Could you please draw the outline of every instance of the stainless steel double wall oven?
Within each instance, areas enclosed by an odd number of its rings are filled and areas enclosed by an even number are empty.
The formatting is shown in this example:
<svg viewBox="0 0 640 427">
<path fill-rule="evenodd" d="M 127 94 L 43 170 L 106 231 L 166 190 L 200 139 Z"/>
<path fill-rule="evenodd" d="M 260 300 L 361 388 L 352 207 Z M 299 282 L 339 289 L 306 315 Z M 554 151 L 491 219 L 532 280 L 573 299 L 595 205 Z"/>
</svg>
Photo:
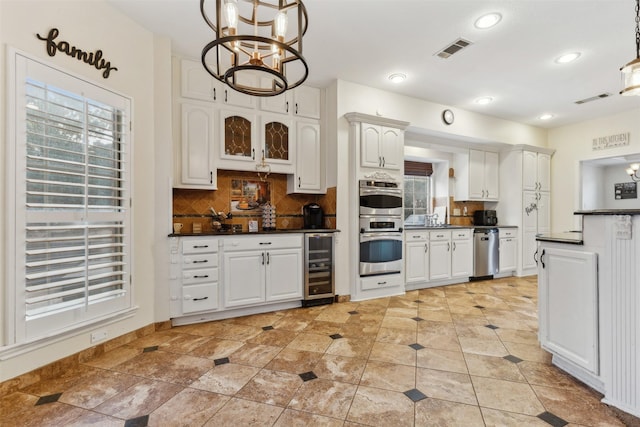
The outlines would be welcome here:
<svg viewBox="0 0 640 427">
<path fill-rule="evenodd" d="M 361 180 L 359 184 L 360 260 L 359 270 L 360 276 L 369 276 L 398 273 L 402 271 L 402 235 L 403 193 L 398 183 L 387 181 Z"/>
</svg>

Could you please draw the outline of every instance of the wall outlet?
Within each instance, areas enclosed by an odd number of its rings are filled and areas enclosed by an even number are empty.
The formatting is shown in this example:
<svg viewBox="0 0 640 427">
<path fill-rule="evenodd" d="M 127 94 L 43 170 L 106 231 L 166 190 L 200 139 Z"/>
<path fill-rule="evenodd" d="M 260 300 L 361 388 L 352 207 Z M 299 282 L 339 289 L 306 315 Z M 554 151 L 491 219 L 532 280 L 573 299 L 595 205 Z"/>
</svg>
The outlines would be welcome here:
<svg viewBox="0 0 640 427">
<path fill-rule="evenodd" d="M 107 331 L 105 330 L 101 330 L 103 331 L 98 331 L 91 333 L 91 342 L 92 344 L 106 339 L 107 337 Z"/>
</svg>

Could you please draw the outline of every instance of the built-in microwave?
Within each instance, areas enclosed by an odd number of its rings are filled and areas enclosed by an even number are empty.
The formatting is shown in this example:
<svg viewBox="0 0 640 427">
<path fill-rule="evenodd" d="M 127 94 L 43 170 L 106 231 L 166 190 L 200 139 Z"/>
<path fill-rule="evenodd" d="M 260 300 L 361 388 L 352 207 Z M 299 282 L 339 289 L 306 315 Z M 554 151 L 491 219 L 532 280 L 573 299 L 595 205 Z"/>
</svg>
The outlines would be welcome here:
<svg viewBox="0 0 640 427">
<path fill-rule="evenodd" d="M 402 190 L 397 183 L 392 182 L 361 180 L 359 187 L 359 215 L 366 215 L 393 216 L 402 216 L 403 198 Z"/>
</svg>

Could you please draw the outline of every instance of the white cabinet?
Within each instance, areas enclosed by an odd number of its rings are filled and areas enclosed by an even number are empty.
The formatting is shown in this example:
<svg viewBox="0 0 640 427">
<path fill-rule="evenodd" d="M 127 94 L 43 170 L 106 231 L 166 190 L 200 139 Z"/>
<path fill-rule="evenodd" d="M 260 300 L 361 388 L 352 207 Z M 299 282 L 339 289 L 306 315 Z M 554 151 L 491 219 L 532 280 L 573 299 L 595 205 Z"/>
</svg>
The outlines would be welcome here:
<svg viewBox="0 0 640 427">
<path fill-rule="evenodd" d="M 219 262 L 218 239 L 198 237 L 191 238 L 186 237 L 172 242 L 170 258 L 172 280 L 173 284 L 171 292 L 173 301 L 180 302 L 172 305 L 171 316 L 176 317 L 197 312 L 212 311 L 219 309 Z"/>
<path fill-rule="evenodd" d="M 213 110 L 205 104 L 183 103 L 181 107 L 181 140 L 180 165 L 179 182 L 173 183 L 177 187 L 183 187 L 207 189 L 217 189 L 217 176 L 215 164 L 214 141 L 215 120 Z"/>
<path fill-rule="evenodd" d="M 499 197 L 499 154 L 497 153 L 470 149 L 468 154 L 458 154 L 455 158 L 455 172 L 456 176 L 455 195 L 455 200 L 497 201 Z"/>
<path fill-rule="evenodd" d="M 551 157 L 549 154 L 530 151 L 523 151 L 523 165 L 522 170 L 523 178 L 523 190 L 528 190 L 542 192 L 550 192 L 550 163 Z"/>
<path fill-rule="evenodd" d="M 320 119 L 321 115 L 321 91 L 317 88 L 306 86 L 299 86 L 293 90 L 293 115 L 303 117 L 314 119 Z"/>
<path fill-rule="evenodd" d="M 499 228 L 499 273 L 508 273 L 516 270 L 517 266 L 517 252 L 518 248 L 517 243 L 517 229 L 513 228 Z"/>
<path fill-rule="evenodd" d="M 407 284 L 425 282 L 429 276 L 429 256 L 428 251 L 429 247 L 428 236 L 428 232 L 417 232 L 407 231 L 405 234 L 405 279 Z"/>
<path fill-rule="evenodd" d="M 316 122 L 297 121 L 296 126 L 296 165 L 294 174 L 287 177 L 287 193 L 308 193 L 317 194 L 326 192 L 326 188 L 323 183 L 323 179 L 322 169 L 323 165 L 321 153 L 320 125 Z"/>
<path fill-rule="evenodd" d="M 540 257 L 538 269 L 539 291 L 539 338 L 542 347 L 582 368 L 594 374 L 599 375 L 598 323 L 598 310 L 597 253 L 560 248 L 541 242 L 539 250 Z"/>
<path fill-rule="evenodd" d="M 362 125 L 360 151 L 362 167 L 396 170 L 400 170 L 403 165 L 403 132 L 398 129 L 364 123 Z"/>
<path fill-rule="evenodd" d="M 303 245 L 301 234 L 276 236 L 270 235 L 258 237 L 250 236 L 224 237 L 224 244 L 223 267 L 224 271 L 224 308 L 230 308 L 297 299 L 302 299 L 303 293 L 302 267 Z"/>
<path fill-rule="evenodd" d="M 429 234 L 429 280 L 449 279 L 451 276 L 451 235 L 450 231 L 431 231 Z"/>
<path fill-rule="evenodd" d="M 181 60 L 181 89 L 180 93 L 182 97 L 186 98 L 203 100 L 208 101 L 214 101 L 218 103 L 248 108 L 253 108 L 256 106 L 255 101 L 255 97 L 241 93 L 224 84 L 216 79 L 207 72 L 201 62 L 188 60 Z M 254 76 L 245 74 L 241 76 L 240 83 L 254 85 L 256 80 Z"/>
<path fill-rule="evenodd" d="M 473 275 L 473 258 L 474 254 L 473 249 L 472 230 L 468 229 L 463 230 L 455 230 L 451 231 L 451 243 L 452 247 L 451 256 L 451 278 L 467 278 Z"/>
<path fill-rule="evenodd" d="M 272 172 L 283 173 L 294 173 L 295 167 L 294 163 L 296 151 L 296 146 L 294 138 L 294 130 L 292 126 L 292 121 L 285 117 L 276 115 L 261 114 L 259 122 L 259 137 L 257 143 L 259 151 L 256 157 L 259 162 L 264 155 L 265 162 L 269 164 Z"/>
<path fill-rule="evenodd" d="M 523 191 L 523 220 L 522 224 L 523 234 L 523 254 L 522 265 L 524 269 L 536 268 L 536 252 L 537 248 L 536 237 L 537 234 L 550 232 L 550 193 L 546 192 Z"/>
<path fill-rule="evenodd" d="M 244 110 L 220 110 L 219 119 L 219 137 L 218 164 L 220 168 L 236 170 L 255 170 L 255 164 L 259 162 L 260 146 L 257 141 L 256 130 L 256 116 Z"/>
</svg>

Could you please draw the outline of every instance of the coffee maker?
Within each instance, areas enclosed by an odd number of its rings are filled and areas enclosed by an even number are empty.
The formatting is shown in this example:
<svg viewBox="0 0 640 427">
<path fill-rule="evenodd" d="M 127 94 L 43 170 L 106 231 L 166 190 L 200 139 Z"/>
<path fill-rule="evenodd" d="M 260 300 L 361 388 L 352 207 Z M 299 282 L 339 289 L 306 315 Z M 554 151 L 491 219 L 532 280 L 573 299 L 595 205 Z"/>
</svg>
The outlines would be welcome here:
<svg viewBox="0 0 640 427">
<path fill-rule="evenodd" d="M 315 203 L 304 205 L 303 209 L 304 229 L 318 229 L 322 228 L 323 220 L 323 210 L 319 205 Z"/>
</svg>

